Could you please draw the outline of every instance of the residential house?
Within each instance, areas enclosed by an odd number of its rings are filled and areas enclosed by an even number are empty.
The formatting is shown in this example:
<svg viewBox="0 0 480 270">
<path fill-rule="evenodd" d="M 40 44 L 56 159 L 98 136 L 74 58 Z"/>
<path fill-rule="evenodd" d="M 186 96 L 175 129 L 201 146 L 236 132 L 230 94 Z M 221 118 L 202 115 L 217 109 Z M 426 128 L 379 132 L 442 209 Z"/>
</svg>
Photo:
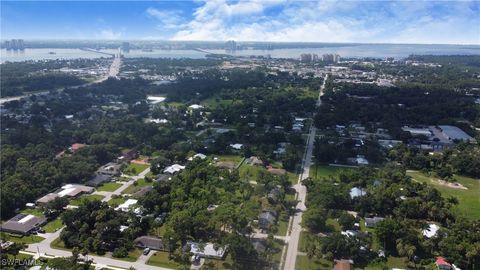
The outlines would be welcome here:
<svg viewBox="0 0 480 270">
<path fill-rule="evenodd" d="M 154 189 L 153 188 L 152 186 L 144 186 L 146 187 L 142 187 L 139 191 L 136 192 L 131 196 L 138 199 L 144 196 L 145 196 L 145 194 Z"/>
<path fill-rule="evenodd" d="M 187 241 L 187 242 L 184 248 L 185 250 L 188 246 L 190 249 L 190 253 L 194 254 L 192 255 L 197 255 L 204 258 L 221 259 L 225 258 L 227 247 L 225 246 L 221 247 L 217 247 L 212 243 L 207 243 L 203 244 L 191 241 Z"/>
<path fill-rule="evenodd" d="M 273 225 L 275 225 L 277 219 L 277 215 L 276 211 L 268 209 L 262 211 L 258 218 L 258 222 L 259 228 L 263 230 L 267 230 Z"/>
<path fill-rule="evenodd" d="M 267 171 L 273 175 L 277 176 L 281 176 L 286 174 L 286 170 L 285 169 L 273 168 L 270 166 L 268 166 L 267 169 Z"/>
<path fill-rule="evenodd" d="M 267 198 L 268 199 L 270 203 L 277 203 L 279 200 L 282 192 L 281 192 L 280 188 L 276 187 L 275 187 L 268 193 Z"/>
<path fill-rule="evenodd" d="M 369 228 L 373 228 L 377 226 L 376 225 L 380 222 L 384 220 L 384 218 L 380 217 L 374 217 L 372 218 L 365 218 L 365 226 Z"/>
<path fill-rule="evenodd" d="M 207 158 L 207 156 L 201 153 L 198 153 L 188 159 L 189 161 L 193 161 L 193 160 L 198 158 L 199 159 L 203 160 Z"/>
<path fill-rule="evenodd" d="M 0 226 L 0 230 L 4 232 L 19 234 L 23 235 L 27 235 L 34 231 L 47 222 L 47 218 L 42 216 L 43 217 L 39 217 L 29 214 L 18 214 Z"/>
<path fill-rule="evenodd" d="M 427 238 L 432 238 L 436 236 L 438 231 L 440 228 L 437 224 L 431 223 L 428 228 L 424 229 L 422 232 L 423 236 Z"/>
<path fill-rule="evenodd" d="M 96 174 L 92 176 L 89 181 L 86 182 L 86 185 L 94 187 L 97 187 L 107 182 L 111 182 L 113 180 L 112 176 L 108 175 L 100 174 Z"/>
<path fill-rule="evenodd" d="M 139 201 L 135 199 L 127 199 L 125 202 L 119 205 L 114 209 L 118 211 L 128 212 L 131 208 L 134 205 Z"/>
<path fill-rule="evenodd" d="M 353 270 L 353 261 L 351 260 L 347 260 L 343 259 L 341 260 L 334 260 L 334 265 L 333 269 L 336 270 Z"/>
<path fill-rule="evenodd" d="M 163 172 L 166 173 L 168 173 L 172 175 L 176 173 L 181 171 L 181 170 L 185 169 L 185 166 L 183 166 L 178 164 L 174 164 L 165 168 Z"/>
<path fill-rule="evenodd" d="M 249 157 L 246 161 L 246 163 L 254 166 L 257 165 L 257 166 L 261 166 L 263 165 L 263 161 L 257 157 L 256 156 L 253 156 Z"/>
<path fill-rule="evenodd" d="M 141 236 L 139 237 L 138 237 L 133 241 L 135 246 L 142 249 L 149 248 L 153 250 L 162 251 L 168 251 L 168 247 L 164 244 L 162 239 L 154 236 Z"/>
<path fill-rule="evenodd" d="M 121 151 L 121 156 L 117 158 L 117 162 L 121 163 L 122 162 L 128 162 L 137 158 L 138 156 L 138 154 L 136 150 L 134 149 L 126 149 Z"/>
<path fill-rule="evenodd" d="M 352 199 L 366 195 L 366 192 L 362 189 L 357 187 L 353 187 L 350 191 L 350 195 L 351 199 Z"/>
<path fill-rule="evenodd" d="M 447 262 L 445 258 L 438 256 L 440 257 L 436 257 L 435 265 L 436 265 L 438 270 L 455 270 L 455 269 L 451 264 Z"/>
<path fill-rule="evenodd" d="M 122 165 L 114 162 L 110 162 L 102 166 L 97 170 L 97 174 L 102 175 L 107 175 L 112 177 L 117 176 L 118 176 L 121 174 L 120 170 L 121 166 Z"/>
<path fill-rule="evenodd" d="M 73 153 L 74 153 L 87 146 L 86 144 L 76 143 L 72 144 L 69 148 L 69 151 Z"/>
</svg>

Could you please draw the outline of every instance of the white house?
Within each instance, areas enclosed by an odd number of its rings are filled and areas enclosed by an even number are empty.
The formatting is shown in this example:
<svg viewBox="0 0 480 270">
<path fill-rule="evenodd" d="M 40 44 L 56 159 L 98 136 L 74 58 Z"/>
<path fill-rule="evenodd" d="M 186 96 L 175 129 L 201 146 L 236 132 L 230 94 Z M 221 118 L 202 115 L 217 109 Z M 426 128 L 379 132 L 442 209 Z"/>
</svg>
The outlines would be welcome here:
<svg viewBox="0 0 480 270">
<path fill-rule="evenodd" d="M 180 164 L 176 164 L 172 165 L 164 169 L 164 173 L 174 174 L 186 168 L 184 167 L 186 166 L 178 165 Z"/>
<path fill-rule="evenodd" d="M 138 201 L 139 200 L 133 199 L 127 199 L 126 201 L 115 208 L 115 210 L 119 211 L 128 212 L 131 206 L 135 205 Z"/>
</svg>

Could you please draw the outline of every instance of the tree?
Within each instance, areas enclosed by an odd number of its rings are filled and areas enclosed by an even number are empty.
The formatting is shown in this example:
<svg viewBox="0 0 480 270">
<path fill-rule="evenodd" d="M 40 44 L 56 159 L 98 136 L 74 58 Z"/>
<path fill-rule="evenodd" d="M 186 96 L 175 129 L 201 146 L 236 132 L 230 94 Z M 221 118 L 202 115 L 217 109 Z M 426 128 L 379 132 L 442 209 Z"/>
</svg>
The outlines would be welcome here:
<svg viewBox="0 0 480 270">
<path fill-rule="evenodd" d="M 343 230 L 347 230 L 352 229 L 356 221 L 354 216 L 346 212 L 342 212 L 338 219 L 339 224 L 341 225 Z"/>
<path fill-rule="evenodd" d="M 318 208 L 313 208 L 309 207 L 305 212 L 303 216 L 303 225 L 313 232 L 315 233 L 321 231 L 325 229 L 326 221 L 326 212 L 324 209 Z"/>
</svg>

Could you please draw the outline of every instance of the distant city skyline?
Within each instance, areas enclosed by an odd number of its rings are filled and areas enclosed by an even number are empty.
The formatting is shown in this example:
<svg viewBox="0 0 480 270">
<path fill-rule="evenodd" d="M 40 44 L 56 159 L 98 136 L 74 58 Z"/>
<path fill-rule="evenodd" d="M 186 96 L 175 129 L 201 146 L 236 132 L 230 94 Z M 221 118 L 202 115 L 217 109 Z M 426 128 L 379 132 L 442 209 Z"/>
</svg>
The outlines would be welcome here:
<svg viewBox="0 0 480 270">
<path fill-rule="evenodd" d="M 121 1 L 100 1 L 96 2 L 78 1 L 38 1 L 34 2 L 20 1 L 1 1 L 1 39 L 26 39 L 144 40 L 224 41 L 229 40 L 244 41 L 292 42 L 363 43 L 446 44 L 469 44 L 480 45 L 480 2 L 476 1 L 298 1 L 277 0 L 258 1 L 235 1 L 214 0 L 210 1 L 144 1 L 139 2 Z"/>
</svg>

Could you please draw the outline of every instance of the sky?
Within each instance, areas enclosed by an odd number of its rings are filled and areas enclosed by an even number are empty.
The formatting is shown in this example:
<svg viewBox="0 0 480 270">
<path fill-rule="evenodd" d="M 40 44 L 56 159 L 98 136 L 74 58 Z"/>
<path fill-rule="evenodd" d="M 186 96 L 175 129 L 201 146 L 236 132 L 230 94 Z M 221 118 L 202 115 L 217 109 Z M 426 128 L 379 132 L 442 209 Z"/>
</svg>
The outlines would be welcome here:
<svg viewBox="0 0 480 270">
<path fill-rule="evenodd" d="M 230 1 L 225 0 L 161 1 L 7 1 L 1 0 L 1 38 L 48 39 L 146 40 L 196 40 L 223 41 L 232 39 L 239 41 L 301 42 L 398 43 L 441 44 L 473 44 L 480 45 L 480 1 L 424 1 L 420 0 L 402 1 L 333 1 L 272 0 Z"/>
</svg>

